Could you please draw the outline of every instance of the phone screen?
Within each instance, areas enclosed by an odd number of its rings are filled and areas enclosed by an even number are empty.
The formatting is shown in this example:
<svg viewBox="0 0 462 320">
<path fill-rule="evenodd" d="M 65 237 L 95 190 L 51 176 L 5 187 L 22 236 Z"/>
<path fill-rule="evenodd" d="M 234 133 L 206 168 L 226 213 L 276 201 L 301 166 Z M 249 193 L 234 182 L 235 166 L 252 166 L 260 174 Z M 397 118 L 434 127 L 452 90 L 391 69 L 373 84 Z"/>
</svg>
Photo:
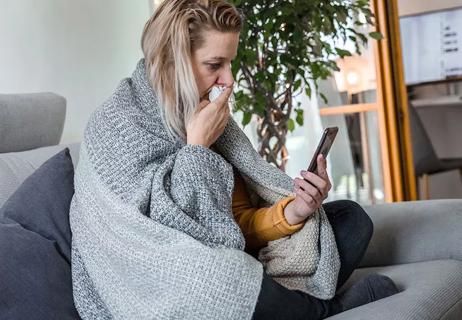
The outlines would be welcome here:
<svg viewBox="0 0 462 320">
<path fill-rule="evenodd" d="M 307 171 L 315 173 L 317 169 L 317 158 L 319 154 L 322 154 L 324 158 L 326 158 L 338 132 L 338 127 L 332 127 L 325 129 L 325 130 L 316 150 L 314 155 L 308 168 Z"/>
</svg>

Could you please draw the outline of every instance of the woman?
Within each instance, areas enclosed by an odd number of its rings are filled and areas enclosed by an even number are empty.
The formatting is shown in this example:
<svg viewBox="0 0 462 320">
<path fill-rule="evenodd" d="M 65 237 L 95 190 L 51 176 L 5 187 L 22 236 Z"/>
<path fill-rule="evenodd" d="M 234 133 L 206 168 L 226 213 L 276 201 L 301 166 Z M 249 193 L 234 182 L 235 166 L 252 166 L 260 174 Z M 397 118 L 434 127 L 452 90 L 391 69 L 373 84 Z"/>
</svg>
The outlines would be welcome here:
<svg viewBox="0 0 462 320">
<path fill-rule="evenodd" d="M 229 108 L 226 102 L 232 90 L 233 78 L 230 65 L 238 50 L 240 19 L 236 10 L 220 1 L 193 1 L 190 7 L 195 8 L 211 21 L 189 20 L 192 57 L 192 67 L 199 95 L 202 99 L 197 109 L 193 100 L 187 113 L 194 113 L 186 128 L 187 144 L 199 144 L 209 148 L 222 133 L 227 122 L 229 114 Z M 246 237 L 248 250 L 264 246 L 267 242 L 292 234 L 300 229 L 304 221 L 321 206 L 331 187 L 326 168 L 326 160 L 320 156 L 318 160 L 319 173 L 315 174 L 302 170 L 301 174 L 302 178 L 295 178 L 294 183 L 296 196 L 287 197 L 269 208 L 253 208 L 248 202 L 243 179 L 236 172 L 236 184 L 233 196 L 233 212 Z M 268 277 L 264 280 L 255 318 L 266 319 L 275 319 L 322 318 L 353 307 L 396 293 L 397 289 L 388 277 L 373 275 L 364 279 L 346 294 L 331 303 L 326 301 L 319 301 L 298 292 L 291 292 L 278 284 Z M 337 201 L 323 205 L 336 236 L 342 266 L 338 280 L 338 288 L 344 283 L 358 265 L 365 252 L 372 233 L 372 221 L 359 205 L 350 201 Z M 220 100 L 214 104 L 207 100 L 208 92 L 216 85 L 228 87 Z M 145 31 L 143 44 L 146 58 L 150 56 L 150 51 L 155 45 L 145 40 L 153 30 L 148 25 Z M 166 0 L 158 11 L 167 11 L 169 6 Z M 154 80 L 154 85 L 160 93 L 164 88 Z M 192 1 L 174 1 L 179 6 Z M 160 67 L 154 62 L 150 69 L 153 71 Z M 178 109 L 173 106 L 165 108 L 167 112 Z M 220 9 L 221 13 L 213 17 L 214 10 Z M 220 17 L 226 17 L 225 23 L 220 23 Z M 177 6 L 178 15 L 182 10 Z M 372 289 L 372 295 L 367 289 Z"/>
<path fill-rule="evenodd" d="M 115 93 L 93 114 L 87 126 L 81 152 L 70 216 L 73 235 L 73 278 L 76 307 L 83 318 L 230 319 L 320 319 L 396 293 L 397 289 L 390 278 L 376 274 L 367 276 L 342 293 L 330 299 L 321 299 L 302 290 L 292 290 L 274 280 L 262 270 L 261 264 L 243 251 L 257 255 L 262 247 L 286 239 L 294 239 L 317 221 L 326 233 L 333 232 L 341 266 L 334 283 L 334 289 L 340 288 L 360 262 L 372 234 L 372 222 L 360 206 L 350 200 L 322 204 L 331 187 L 324 158 L 319 157 L 317 174 L 301 171 L 301 177 L 293 180 L 261 159 L 232 120 L 227 102 L 232 90 L 233 80 L 230 63 L 236 55 L 242 20 L 235 8 L 223 0 L 165 0 L 146 24 L 142 39 L 144 58 L 138 65 L 132 77 L 122 81 Z M 226 86 L 226 90 L 213 102 L 207 99 L 213 86 Z M 258 206 L 255 195 L 269 202 L 271 206 Z M 323 208 L 331 225 L 322 222 Z"/>
</svg>

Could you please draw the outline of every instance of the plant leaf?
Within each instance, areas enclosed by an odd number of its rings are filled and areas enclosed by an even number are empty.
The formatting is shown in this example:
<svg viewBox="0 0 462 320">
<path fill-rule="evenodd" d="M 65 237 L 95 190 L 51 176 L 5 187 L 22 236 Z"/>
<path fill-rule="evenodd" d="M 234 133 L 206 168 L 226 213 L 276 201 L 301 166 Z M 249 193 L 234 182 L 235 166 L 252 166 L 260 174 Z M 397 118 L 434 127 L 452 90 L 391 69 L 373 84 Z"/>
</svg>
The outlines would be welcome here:
<svg viewBox="0 0 462 320">
<path fill-rule="evenodd" d="M 372 38 L 376 40 L 380 40 L 384 38 L 382 34 L 379 32 L 371 32 L 370 31 L 369 36 Z"/>
<path fill-rule="evenodd" d="M 303 126 L 304 120 L 303 113 L 304 115 L 304 110 L 302 109 L 296 109 L 297 114 L 296 119 L 297 124 L 300 124 L 298 125 Z"/>
<path fill-rule="evenodd" d="M 288 125 L 288 129 L 291 133 L 295 128 L 295 123 L 293 119 L 289 119 L 287 125 Z"/>
<path fill-rule="evenodd" d="M 252 115 L 252 113 L 248 112 L 244 112 L 244 115 L 242 121 L 242 125 L 245 126 L 249 123 L 250 123 Z"/>
</svg>

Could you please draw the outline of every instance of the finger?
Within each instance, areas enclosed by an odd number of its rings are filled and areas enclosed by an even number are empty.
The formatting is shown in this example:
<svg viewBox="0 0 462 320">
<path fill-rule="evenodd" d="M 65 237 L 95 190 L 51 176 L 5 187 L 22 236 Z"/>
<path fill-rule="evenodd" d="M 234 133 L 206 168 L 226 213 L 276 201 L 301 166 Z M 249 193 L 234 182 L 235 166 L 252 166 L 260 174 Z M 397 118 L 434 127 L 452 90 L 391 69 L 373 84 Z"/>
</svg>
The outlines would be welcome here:
<svg viewBox="0 0 462 320">
<path fill-rule="evenodd" d="M 301 171 L 301 174 L 304 179 L 311 183 L 317 188 L 318 188 L 321 193 L 324 194 L 327 190 L 328 185 L 326 181 L 322 178 L 315 174 L 311 172 L 305 171 Z"/>
<path fill-rule="evenodd" d="M 206 99 L 205 99 L 201 101 L 200 102 L 198 106 L 197 105 L 196 112 L 197 112 L 201 110 L 206 106 L 211 103 L 210 102 L 210 101 Z"/>
<path fill-rule="evenodd" d="M 316 202 L 311 195 L 308 194 L 303 191 L 299 186 L 295 186 L 295 193 L 302 198 L 302 200 L 306 203 L 308 207 L 313 208 L 317 207 L 317 203 Z"/>
<path fill-rule="evenodd" d="M 222 125 L 222 129 L 224 129 L 226 126 L 229 120 L 230 116 L 230 113 L 228 108 L 228 111 L 225 110 L 222 115 L 222 119 L 221 121 Z"/>
<path fill-rule="evenodd" d="M 297 177 L 296 182 L 296 184 L 300 187 L 307 193 L 311 195 L 316 201 L 317 204 L 320 204 L 322 202 L 324 195 L 321 191 L 308 182 L 302 179 L 298 179 Z"/>
<path fill-rule="evenodd" d="M 217 105 L 221 107 L 223 105 L 227 102 L 230 96 L 233 89 L 233 88 L 232 84 L 231 86 L 227 87 L 226 88 L 223 92 L 221 92 L 217 99 L 216 98 L 213 102 L 217 104 Z"/>
<path fill-rule="evenodd" d="M 332 185 L 330 179 L 328 175 L 325 176 L 327 176 L 327 180 L 325 180 L 327 183 L 327 191 L 330 191 L 332 187 Z"/>
<path fill-rule="evenodd" d="M 320 154 L 317 159 L 317 161 L 318 167 L 317 165 L 318 170 L 317 174 L 327 182 L 327 188 L 328 192 L 330 190 L 332 186 L 331 183 L 327 170 L 327 161 L 325 157 L 321 154 Z"/>
<path fill-rule="evenodd" d="M 326 160 L 322 154 L 319 154 L 317 158 L 317 172 L 320 177 L 325 179 L 326 181 L 327 177 L 327 164 Z"/>
<path fill-rule="evenodd" d="M 230 110 L 227 104 L 228 103 L 225 103 L 223 108 L 219 109 L 218 108 L 218 112 L 220 112 L 222 116 L 222 118 L 227 120 L 230 113 Z"/>
</svg>

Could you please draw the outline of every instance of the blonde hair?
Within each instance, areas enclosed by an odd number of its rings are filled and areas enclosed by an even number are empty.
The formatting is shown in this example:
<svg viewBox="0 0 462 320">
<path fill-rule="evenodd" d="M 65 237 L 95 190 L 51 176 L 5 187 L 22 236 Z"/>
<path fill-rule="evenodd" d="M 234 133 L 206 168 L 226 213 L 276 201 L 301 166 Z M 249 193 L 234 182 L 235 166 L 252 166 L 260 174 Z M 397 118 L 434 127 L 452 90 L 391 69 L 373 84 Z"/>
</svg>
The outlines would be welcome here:
<svg viewBox="0 0 462 320">
<path fill-rule="evenodd" d="M 242 18 L 240 12 L 232 5 L 223 0 L 164 0 L 159 6 L 145 25 L 141 41 L 146 65 L 147 74 L 158 100 L 162 118 L 172 140 L 181 139 L 186 142 L 186 124 L 192 116 L 200 98 L 192 67 L 192 53 L 204 44 L 203 31 L 213 30 L 224 32 L 241 32 Z"/>
</svg>

